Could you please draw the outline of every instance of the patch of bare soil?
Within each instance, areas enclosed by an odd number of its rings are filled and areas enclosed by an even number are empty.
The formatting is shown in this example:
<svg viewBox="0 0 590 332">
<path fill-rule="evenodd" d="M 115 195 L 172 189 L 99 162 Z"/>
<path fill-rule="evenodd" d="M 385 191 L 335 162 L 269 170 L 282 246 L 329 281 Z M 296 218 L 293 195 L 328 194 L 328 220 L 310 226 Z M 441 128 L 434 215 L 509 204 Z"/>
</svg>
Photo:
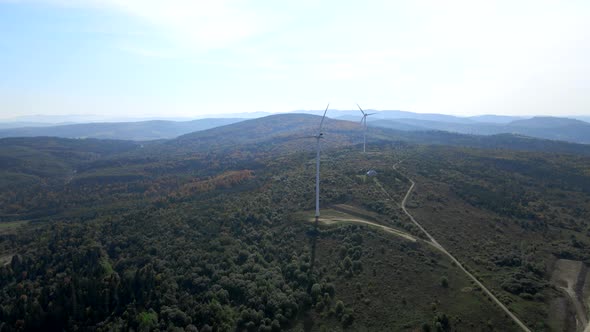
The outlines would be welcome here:
<svg viewBox="0 0 590 332">
<path fill-rule="evenodd" d="M 562 290 L 571 304 L 575 313 L 576 322 L 575 331 L 582 331 L 586 332 L 590 331 L 590 325 L 588 324 L 587 305 L 584 296 L 584 288 L 587 278 L 587 267 L 583 262 L 563 259 L 558 259 L 555 263 L 552 275 L 551 281 L 558 289 Z M 551 306 L 557 311 L 555 314 L 563 313 L 563 319 L 566 327 L 571 324 L 567 324 L 568 318 L 567 310 L 563 310 L 559 304 L 555 302 L 556 306 Z"/>
<path fill-rule="evenodd" d="M 9 264 L 10 264 L 11 260 L 12 260 L 13 254 L 3 254 L 1 255 L 0 256 L 0 265 L 5 266 Z"/>
<path fill-rule="evenodd" d="M 348 206 L 343 207 L 341 205 L 339 210 L 325 211 L 318 221 L 323 224 L 330 225 L 342 223 L 343 224 L 348 223 L 361 224 L 374 227 L 386 232 L 403 238 L 416 243 L 417 239 L 414 236 L 399 230 L 379 224 L 375 222 L 359 218 L 362 214 L 362 210 L 361 210 Z M 312 223 L 315 219 L 315 218 L 308 220 Z M 351 210 L 346 210 L 347 208 L 351 208 Z"/>
</svg>

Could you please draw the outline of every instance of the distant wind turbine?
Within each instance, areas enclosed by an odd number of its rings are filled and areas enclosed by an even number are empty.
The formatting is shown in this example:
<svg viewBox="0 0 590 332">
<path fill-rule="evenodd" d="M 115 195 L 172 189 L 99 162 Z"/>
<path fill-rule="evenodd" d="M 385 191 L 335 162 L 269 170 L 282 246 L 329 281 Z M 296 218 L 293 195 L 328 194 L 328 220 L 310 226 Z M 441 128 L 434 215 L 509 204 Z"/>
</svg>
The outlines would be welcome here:
<svg viewBox="0 0 590 332">
<path fill-rule="evenodd" d="M 367 152 L 366 151 L 366 138 L 367 124 L 367 120 L 366 118 L 371 115 L 375 114 L 377 113 L 365 113 L 361 107 L 357 104 L 358 107 L 360 111 L 361 111 L 363 115 L 361 121 L 361 125 L 365 124 L 364 125 L 364 130 L 363 139 L 364 137 L 363 144 L 363 153 Z"/>
<path fill-rule="evenodd" d="M 319 202 L 319 197 L 320 175 L 320 139 L 323 139 L 322 127 L 329 105 L 328 104 L 322 117 L 317 135 L 313 136 L 316 140 L 316 181 L 315 190 L 316 188 L 315 195 L 315 219 L 316 227 L 319 222 L 320 211 Z"/>
</svg>

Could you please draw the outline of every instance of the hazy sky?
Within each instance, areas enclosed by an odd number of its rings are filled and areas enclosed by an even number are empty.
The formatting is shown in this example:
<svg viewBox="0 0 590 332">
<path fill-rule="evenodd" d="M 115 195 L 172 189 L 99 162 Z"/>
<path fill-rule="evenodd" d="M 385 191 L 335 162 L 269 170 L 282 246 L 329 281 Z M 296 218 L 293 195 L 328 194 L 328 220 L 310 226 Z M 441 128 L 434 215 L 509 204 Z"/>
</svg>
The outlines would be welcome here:
<svg viewBox="0 0 590 332">
<path fill-rule="evenodd" d="M 282 1 L 114 0 L 0 0 L 0 118 L 32 114 L 90 114 L 140 116 L 189 116 L 202 114 L 263 111 L 278 112 L 306 109 L 322 109 L 329 101 L 335 109 L 354 109 L 356 102 L 367 108 L 466 115 L 487 113 L 508 114 L 590 115 L 590 0 L 544 1 L 476 1 L 472 0 L 340 1 L 286 0 Z"/>
</svg>

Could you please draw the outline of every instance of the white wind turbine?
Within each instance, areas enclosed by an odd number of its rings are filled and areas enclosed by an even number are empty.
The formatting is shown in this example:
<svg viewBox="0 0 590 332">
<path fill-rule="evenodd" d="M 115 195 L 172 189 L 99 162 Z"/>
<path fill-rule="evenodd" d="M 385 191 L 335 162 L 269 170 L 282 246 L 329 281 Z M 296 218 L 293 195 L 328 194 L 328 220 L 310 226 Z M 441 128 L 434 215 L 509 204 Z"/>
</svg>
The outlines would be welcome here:
<svg viewBox="0 0 590 332">
<path fill-rule="evenodd" d="M 363 115 L 361 121 L 361 125 L 365 124 L 364 125 L 363 142 L 363 153 L 367 152 L 366 151 L 366 136 L 367 126 L 367 122 L 366 118 L 371 115 L 375 114 L 377 113 L 365 113 L 361 107 L 357 104 L 357 105 L 359 109 L 362 113 Z"/>
<path fill-rule="evenodd" d="M 316 225 L 318 224 L 320 215 L 319 198 L 320 174 L 320 139 L 323 139 L 322 127 L 329 105 L 328 104 L 321 120 L 317 136 L 313 136 L 316 140 L 316 169 L 315 202 L 315 221 Z"/>
</svg>

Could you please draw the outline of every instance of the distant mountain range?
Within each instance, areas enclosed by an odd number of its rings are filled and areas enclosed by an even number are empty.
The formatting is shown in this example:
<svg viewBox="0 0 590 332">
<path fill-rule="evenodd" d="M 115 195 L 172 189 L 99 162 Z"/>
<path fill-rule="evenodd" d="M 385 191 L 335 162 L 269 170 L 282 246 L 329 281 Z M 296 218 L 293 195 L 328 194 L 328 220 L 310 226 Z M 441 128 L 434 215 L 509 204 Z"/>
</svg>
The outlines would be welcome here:
<svg viewBox="0 0 590 332">
<path fill-rule="evenodd" d="M 482 135 L 509 134 L 515 134 L 539 138 L 564 141 L 587 144 L 590 144 L 590 123 L 574 119 L 550 117 L 535 117 L 530 119 L 525 119 L 515 120 L 508 123 L 492 123 L 476 122 L 464 123 L 413 119 L 409 118 L 392 120 L 382 119 L 373 119 L 369 121 L 369 125 L 387 128 L 410 131 L 422 131 L 435 130 L 467 134 Z"/>
<path fill-rule="evenodd" d="M 97 123 L 134 122 L 157 121 L 168 121 L 183 122 L 202 119 L 215 118 L 256 118 L 270 115 L 273 113 L 261 112 L 243 112 L 239 113 L 209 114 L 188 117 L 160 116 L 147 116 L 141 117 L 119 116 L 108 116 L 92 114 L 49 115 L 38 114 L 34 115 L 18 116 L 6 119 L 0 119 L 0 128 L 5 128 L 8 126 L 15 128 L 13 124 L 25 123 L 32 126 L 51 125 L 76 124 L 83 123 Z"/>
<path fill-rule="evenodd" d="M 430 121 L 435 121 L 457 123 L 478 123 L 482 122 L 487 123 L 508 123 L 515 120 L 526 119 L 526 117 L 490 115 L 482 115 L 478 116 L 464 117 L 433 113 L 418 113 L 396 110 L 385 110 L 379 111 L 370 109 L 366 109 L 365 112 L 370 113 L 376 113 L 369 118 L 372 119 L 412 119 Z M 329 110 L 329 116 L 333 118 L 354 121 L 360 121 L 361 113 L 357 108 L 356 110 Z M 297 111 L 298 113 L 319 115 L 323 115 L 323 110 L 315 110 L 311 111 Z"/>
<path fill-rule="evenodd" d="M 368 118 L 369 126 L 387 128 L 405 131 L 440 131 L 476 135 L 514 134 L 546 139 L 578 143 L 590 144 L 590 123 L 572 118 L 550 117 L 536 117 L 530 118 L 513 116 L 487 115 L 464 117 L 440 114 L 427 114 L 393 110 L 378 111 L 367 109 L 367 113 L 375 113 Z M 255 113 L 240 113 L 230 114 L 235 117 L 210 118 L 188 121 L 155 120 L 147 121 L 117 122 L 102 122 L 50 125 L 47 121 L 61 121 L 81 119 L 80 116 L 34 116 L 17 118 L 21 121 L 39 121 L 37 122 L 0 122 L 0 137 L 23 137 L 50 136 L 68 138 L 86 138 L 119 139 L 142 141 L 174 138 L 187 134 L 230 124 L 248 119 L 268 116 L 268 113 L 259 112 Z M 361 116 L 359 110 L 329 110 L 327 117 L 359 123 Z M 304 114 L 321 115 L 324 110 L 305 110 L 298 113 L 280 113 L 284 115 Z M 590 117 L 578 117 L 589 121 Z"/>
<path fill-rule="evenodd" d="M 12 128 L 0 130 L 0 137 L 25 137 L 48 136 L 66 138 L 92 138 L 111 139 L 134 140 L 139 141 L 174 138 L 184 134 L 234 123 L 243 119 L 225 118 L 222 119 L 205 119 L 189 121 L 164 121 L 156 120 L 152 121 L 130 122 L 100 123 L 71 124 L 67 125 L 35 127 Z"/>
<path fill-rule="evenodd" d="M 214 163 L 224 160 L 224 167 L 231 168 L 236 160 L 250 160 L 244 165 L 257 164 L 257 155 L 279 156 L 299 151 L 310 152 L 315 150 L 315 140 L 309 136 L 317 133 L 320 116 L 307 114 L 281 114 L 243 121 L 185 134 L 173 139 L 141 142 L 98 139 L 74 139 L 47 137 L 0 138 L 0 188 L 31 185 L 38 183 L 56 185 L 72 179 L 79 181 L 93 178 L 97 181 L 127 181 L 131 179 L 143 179 L 148 168 L 153 172 L 172 169 L 185 172 L 199 167 L 194 156 L 200 155 Z M 513 134 L 487 135 L 471 135 L 437 131 L 407 131 L 371 126 L 368 128 L 367 151 L 374 151 L 384 146 L 403 147 L 409 144 L 454 146 L 483 149 L 529 151 L 590 156 L 590 145 L 532 138 Z M 326 150 L 357 147 L 360 152 L 362 133 L 359 123 L 344 120 L 326 119 L 322 148 Z M 181 160 L 176 164 L 162 164 L 160 160 Z"/>
</svg>

